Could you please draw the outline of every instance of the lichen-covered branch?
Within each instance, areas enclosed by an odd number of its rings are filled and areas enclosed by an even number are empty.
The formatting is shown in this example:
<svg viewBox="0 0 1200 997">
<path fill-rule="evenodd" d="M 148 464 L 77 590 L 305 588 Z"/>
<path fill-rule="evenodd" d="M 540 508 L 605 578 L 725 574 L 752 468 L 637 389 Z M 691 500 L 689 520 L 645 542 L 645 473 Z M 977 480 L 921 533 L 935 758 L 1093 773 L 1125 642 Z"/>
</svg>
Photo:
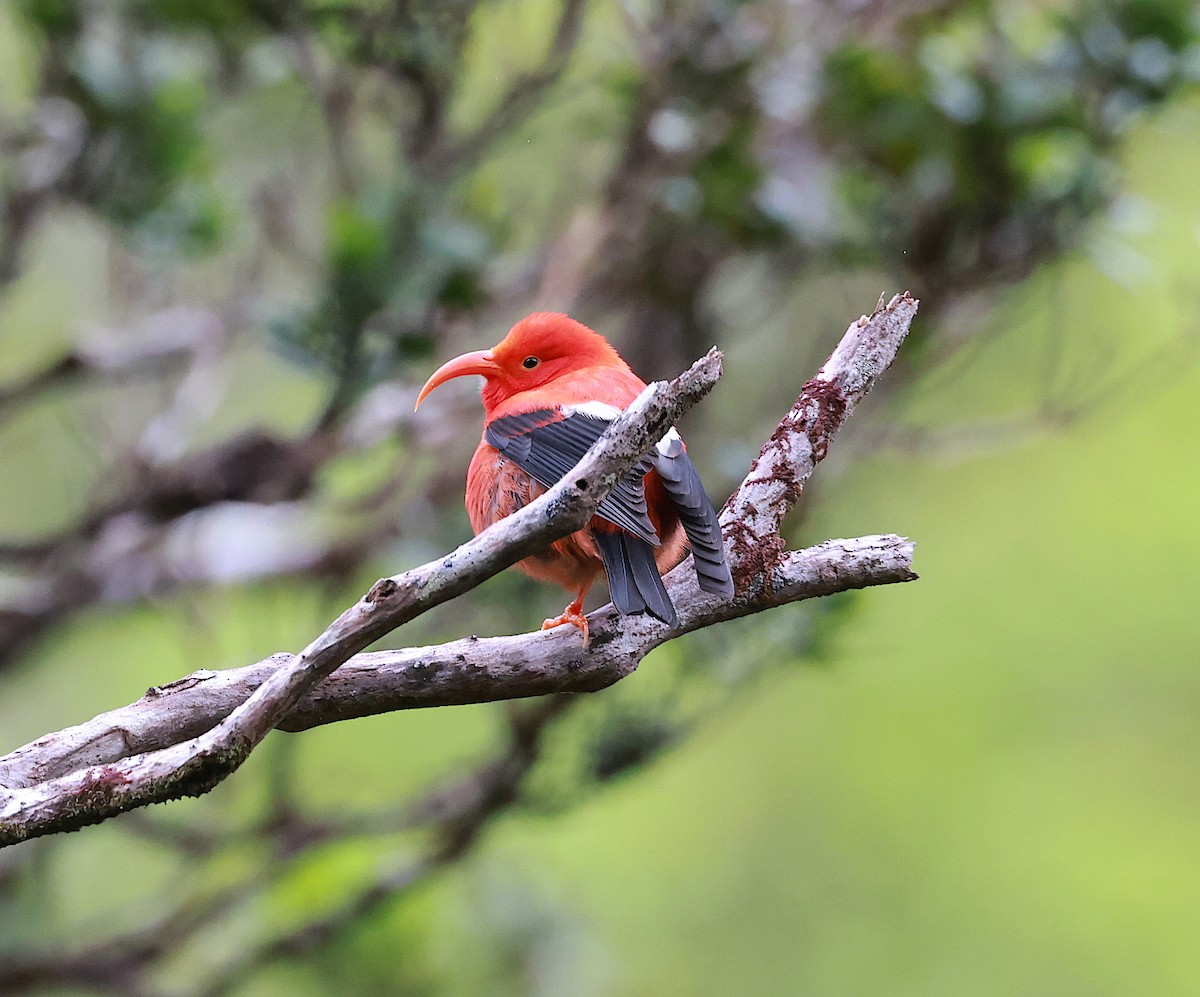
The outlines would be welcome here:
<svg viewBox="0 0 1200 997">
<path fill-rule="evenodd" d="M 845 419 L 894 357 L 916 312 L 917 301 L 901 294 L 852 325 L 818 375 L 809 381 L 722 512 L 737 593 L 731 601 L 700 593 L 688 563 L 677 567 L 665 580 L 681 619 L 674 629 L 647 616 L 620 617 L 608 606 L 590 616 L 592 643 L 583 649 L 575 632 L 563 630 L 489 639 L 469 638 L 436 647 L 358 654 L 380 636 L 585 523 L 609 487 L 682 412 L 710 388 L 719 374 L 720 356 L 715 350 L 670 385 L 651 385 L 574 470 L 546 495 L 437 562 L 379 582 L 299 655 L 277 655 L 247 667 L 220 672 L 200 672 L 151 691 L 134 704 L 39 739 L 0 759 L 0 845 L 80 826 L 147 803 L 205 791 L 235 768 L 272 727 L 297 730 L 384 711 L 601 689 L 631 673 L 650 650 L 680 634 L 794 601 L 867 586 L 912 580 L 912 543 L 892 535 L 827 542 L 806 550 L 788 552 L 779 525 Z"/>
<path fill-rule="evenodd" d="M 576 632 L 564 629 L 490 638 L 471 637 L 436 646 L 358 653 L 304 697 L 278 726 L 292 732 L 344 720 L 398 710 L 468 704 L 568 692 L 589 692 L 604 688 L 633 672 L 648 651 L 683 633 L 780 605 L 839 591 L 910 580 L 913 544 L 898 536 L 879 536 L 833 541 L 787 555 L 774 572 L 769 594 L 737 595 L 732 601 L 702 598 L 685 571 L 673 571 L 666 582 L 680 613 L 679 627 L 670 628 L 646 616 L 622 618 L 609 606 L 589 616 L 591 643 L 585 650 Z M 117 761 L 132 754 L 156 750 L 205 732 L 227 716 L 291 658 L 280 653 L 239 669 L 199 671 L 165 686 L 152 688 L 141 700 L 25 746 L 0 759 L 0 783 L 11 787 L 32 786 L 82 768 Z"/>
<path fill-rule="evenodd" d="M 729 499 L 721 515 L 722 528 L 741 573 L 735 576 L 740 590 L 753 589 L 762 584 L 783 555 L 785 544 L 780 532 L 783 519 L 795 505 L 808 478 L 825 455 L 835 434 L 895 357 L 917 311 L 918 301 L 905 292 L 884 305 L 882 299 L 872 316 L 864 316 L 851 325 L 819 372 L 804 385 L 800 394 L 756 459 L 743 483 Z"/>
</svg>

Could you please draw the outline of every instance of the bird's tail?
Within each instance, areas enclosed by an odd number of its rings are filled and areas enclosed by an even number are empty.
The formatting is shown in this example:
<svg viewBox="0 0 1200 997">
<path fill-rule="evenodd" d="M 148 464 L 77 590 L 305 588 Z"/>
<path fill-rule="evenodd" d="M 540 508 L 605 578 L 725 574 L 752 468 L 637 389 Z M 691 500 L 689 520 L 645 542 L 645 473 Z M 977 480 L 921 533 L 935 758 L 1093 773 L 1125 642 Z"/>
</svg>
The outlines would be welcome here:
<svg viewBox="0 0 1200 997">
<path fill-rule="evenodd" d="M 620 613 L 627 615 L 646 612 L 671 626 L 678 625 L 678 618 L 659 573 L 654 554 L 654 547 L 644 540 L 620 530 L 610 532 L 595 530 L 592 534 L 603 559 L 612 601 Z"/>
</svg>

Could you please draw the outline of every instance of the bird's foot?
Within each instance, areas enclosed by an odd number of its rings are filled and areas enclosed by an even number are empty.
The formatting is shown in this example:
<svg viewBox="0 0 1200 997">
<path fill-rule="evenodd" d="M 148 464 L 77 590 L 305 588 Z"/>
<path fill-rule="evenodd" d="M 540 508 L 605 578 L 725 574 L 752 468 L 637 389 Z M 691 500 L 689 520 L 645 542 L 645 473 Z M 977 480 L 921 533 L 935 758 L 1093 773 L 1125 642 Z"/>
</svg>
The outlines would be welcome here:
<svg viewBox="0 0 1200 997">
<path fill-rule="evenodd" d="M 583 646 L 587 648 L 589 641 L 589 631 L 587 617 L 583 614 L 581 602 L 575 602 L 565 608 L 564 612 L 560 616 L 545 620 L 542 626 L 543 631 L 565 624 L 570 624 L 581 630 L 583 641 Z"/>
</svg>

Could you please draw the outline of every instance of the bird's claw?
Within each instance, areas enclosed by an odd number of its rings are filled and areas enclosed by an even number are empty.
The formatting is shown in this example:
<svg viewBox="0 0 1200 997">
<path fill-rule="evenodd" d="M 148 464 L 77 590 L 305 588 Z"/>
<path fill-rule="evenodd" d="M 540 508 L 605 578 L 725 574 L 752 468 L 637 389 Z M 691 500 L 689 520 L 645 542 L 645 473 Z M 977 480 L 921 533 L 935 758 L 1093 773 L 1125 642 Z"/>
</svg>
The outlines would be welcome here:
<svg viewBox="0 0 1200 997">
<path fill-rule="evenodd" d="M 582 632 L 583 646 L 587 648 L 589 641 L 589 631 L 587 617 L 583 614 L 581 605 L 572 604 L 566 608 L 560 616 L 544 620 L 542 630 L 552 629 L 561 625 L 568 624 L 573 625 Z"/>
</svg>

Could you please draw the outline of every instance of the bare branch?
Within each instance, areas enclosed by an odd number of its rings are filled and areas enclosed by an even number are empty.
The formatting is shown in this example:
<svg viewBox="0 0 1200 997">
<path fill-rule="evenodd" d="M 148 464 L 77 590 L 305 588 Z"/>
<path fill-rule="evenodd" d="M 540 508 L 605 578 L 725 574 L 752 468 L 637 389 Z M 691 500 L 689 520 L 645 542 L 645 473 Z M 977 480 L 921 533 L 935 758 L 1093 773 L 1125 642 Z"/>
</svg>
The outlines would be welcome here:
<svg viewBox="0 0 1200 997">
<path fill-rule="evenodd" d="M 303 698 L 279 725 L 282 730 L 300 731 L 329 723 L 398 710 L 469 704 L 568 692 L 591 692 L 611 685 L 633 672 L 649 651 L 681 634 L 779 605 L 845 590 L 911 580 L 912 543 L 895 535 L 833 541 L 786 555 L 774 572 L 769 591 L 750 598 L 741 592 L 728 602 L 700 594 L 682 567 L 668 575 L 667 586 L 681 618 L 675 629 L 646 616 L 621 617 L 609 606 L 589 615 L 590 645 L 584 650 L 576 632 L 563 628 L 530 634 L 485 638 L 471 637 L 441 645 L 357 654 Z M 119 761 L 132 755 L 164 748 L 203 733 L 223 720 L 291 659 L 289 654 L 277 654 L 249 666 L 219 671 L 201 671 L 148 692 L 141 700 L 21 747 L 0 759 L 0 786 L 27 787 L 66 775 L 81 768 Z"/>
<path fill-rule="evenodd" d="M 160 750 L 82 769 L 45 783 L 0 794 L 0 846 L 54 831 L 73 829 L 149 803 L 206 792 L 241 764 L 256 744 L 319 682 L 347 659 L 399 625 L 473 587 L 523 557 L 583 526 L 617 480 L 633 466 L 683 412 L 711 389 L 720 374 L 721 356 L 715 349 L 672 382 L 650 384 L 563 480 L 516 514 L 501 521 L 443 559 L 380 581 L 306 648 L 277 670 L 245 701 L 209 732 Z"/>
<path fill-rule="evenodd" d="M 837 431 L 899 349 L 918 306 L 906 293 L 853 324 L 817 376 L 809 381 L 722 512 L 738 593 L 729 601 L 699 592 L 687 561 L 665 579 L 681 620 L 675 629 L 647 616 L 619 617 L 610 605 L 590 616 L 592 641 L 585 649 L 568 629 L 512 637 L 470 638 L 437 647 L 354 655 L 378 637 L 585 523 L 612 484 L 719 375 L 720 355 L 715 350 L 670 385 L 653 384 L 619 419 L 574 471 L 536 502 L 498 523 L 442 560 L 380 582 L 298 656 L 276 655 L 249 667 L 221 672 L 200 672 L 150 692 L 136 703 L 43 738 L 0 758 L 0 834 L 0 845 L 87 824 L 146 803 L 205 791 L 235 768 L 273 726 L 292 731 L 377 712 L 601 689 L 631 673 L 650 650 L 680 634 L 786 603 L 855 588 L 912 580 L 912 543 L 895 535 L 831 541 L 803 551 L 786 552 L 779 526 Z"/>
<path fill-rule="evenodd" d="M 52 364 L 17 381 L 0 385 L 0 419 L 7 417 L 20 406 L 53 389 L 96 380 L 121 381 L 157 377 L 183 369 L 187 363 L 203 351 L 217 348 L 226 335 L 222 319 L 206 308 L 173 307 L 152 314 L 142 322 L 132 343 L 127 342 L 110 332 L 81 341 Z"/>
</svg>

